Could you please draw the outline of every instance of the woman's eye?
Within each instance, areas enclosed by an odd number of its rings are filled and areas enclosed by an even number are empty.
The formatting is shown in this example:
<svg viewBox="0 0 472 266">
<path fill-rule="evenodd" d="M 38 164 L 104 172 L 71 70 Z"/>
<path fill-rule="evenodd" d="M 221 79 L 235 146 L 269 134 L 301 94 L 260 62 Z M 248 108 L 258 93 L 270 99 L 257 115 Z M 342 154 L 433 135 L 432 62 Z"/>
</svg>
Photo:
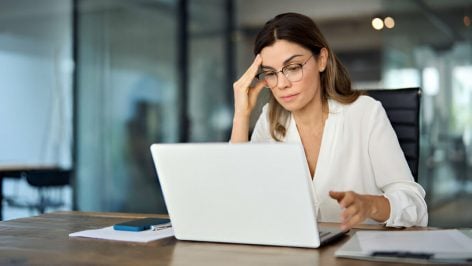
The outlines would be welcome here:
<svg viewBox="0 0 472 266">
<path fill-rule="evenodd" d="M 296 71 L 301 67 L 298 65 L 290 65 L 286 67 L 285 70 L 288 71 L 293 71 L 291 72 Z"/>
</svg>

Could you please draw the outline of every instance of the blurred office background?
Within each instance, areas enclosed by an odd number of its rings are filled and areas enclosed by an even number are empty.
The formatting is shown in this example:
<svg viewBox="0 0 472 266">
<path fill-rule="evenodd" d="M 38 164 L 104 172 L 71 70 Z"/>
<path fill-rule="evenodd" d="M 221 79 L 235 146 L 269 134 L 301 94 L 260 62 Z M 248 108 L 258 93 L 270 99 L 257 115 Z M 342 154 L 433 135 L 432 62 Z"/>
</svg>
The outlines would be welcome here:
<svg viewBox="0 0 472 266">
<path fill-rule="evenodd" d="M 255 35 L 264 22 L 279 13 L 293 11 L 306 14 L 316 21 L 335 51 L 350 71 L 355 87 L 360 89 L 381 88 L 419 87 L 423 88 L 421 112 L 421 157 L 419 181 L 426 189 L 430 215 L 430 225 L 448 227 L 472 226 L 472 212 L 468 211 L 472 196 L 472 0 L 407 0 L 399 1 L 377 0 L 303 0 L 297 1 L 223 0 L 0 0 L 0 150 L 0 168 L 10 165 L 50 165 L 73 171 L 67 186 L 47 188 L 47 196 L 59 198 L 60 205 L 47 207 L 45 211 L 62 210 L 138 212 L 151 213 L 166 211 L 149 151 L 150 144 L 157 142 L 219 142 L 228 140 L 232 121 L 232 84 L 252 61 L 252 46 Z M 36 208 L 22 208 L 10 203 L 14 200 L 33 202 L 38 199 L 38 189 L 25 181 L 26 174 L 18 178 L 4 178 L 3 183 L 3 220 L 38 214 Z"/>
</svg>

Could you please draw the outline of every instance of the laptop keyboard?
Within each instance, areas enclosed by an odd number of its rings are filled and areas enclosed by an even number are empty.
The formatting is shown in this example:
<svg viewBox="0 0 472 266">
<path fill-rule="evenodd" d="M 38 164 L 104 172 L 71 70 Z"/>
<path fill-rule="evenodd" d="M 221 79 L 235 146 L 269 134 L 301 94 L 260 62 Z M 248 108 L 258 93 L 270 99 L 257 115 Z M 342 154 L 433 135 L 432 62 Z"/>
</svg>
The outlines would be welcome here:
<svg viewBox="0 0 472 266">
<path fill-rule="evenodd" d="M 319 231 L 320 241 L 321 244 L 326 244 L 330 242 L 334 241 L 340 238 L 346 234 L 347 232 L 340 231 L 336 230 L 334 231 L 327 229 L 329 230 L 324 229 L 326 230 L 321 230 Z"/>
<path fill-rule="evenodd" d="M 332 233 L 329 231 L 319 231 L 320 239 L 322 239 L 330 235 Z"/>
</svg>

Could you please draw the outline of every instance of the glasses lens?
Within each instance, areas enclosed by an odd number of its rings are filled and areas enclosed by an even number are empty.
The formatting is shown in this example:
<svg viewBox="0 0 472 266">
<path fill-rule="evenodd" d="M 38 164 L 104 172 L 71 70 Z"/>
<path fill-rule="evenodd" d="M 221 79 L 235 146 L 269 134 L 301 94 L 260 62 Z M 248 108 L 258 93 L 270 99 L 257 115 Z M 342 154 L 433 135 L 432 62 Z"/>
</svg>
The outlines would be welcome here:
<svg viewBox="0 0 472 266">
<path fill-rule="evenodd" d="M 293 82 L 295 82 L 301 80 L 303 75 L 302 66 L 303 65 L 297 64 L 292 64 L 294 65 L 289 65 L 287 66 L 282 70 L 284 75 L 288 78 L 287 79 Z"/>
<path fill-rule="evenodd" d="M 274 72 L 266 72 L 261 74 L 263 78 L 266 82 L 269 87 L 275 87 L 277 84 L 277 74 Z"/>
<path fill-rule="evenodd" d="M 283 73 L 283 74 L 289 81 L 294 82 L 301 80 L 303 76 L 303 66 L 300 64 L 292 64 L 284 67 L 281 72 Z M 269 87 L 274 87 L 277 85 L 278 81 L 278 77 L 277 72 L 271 71 L 267 71 L 269 72 L 263 72 L 258 75 L 258 79 L 261 80 L 265 80 L 265 81 Z"/>
</svg>

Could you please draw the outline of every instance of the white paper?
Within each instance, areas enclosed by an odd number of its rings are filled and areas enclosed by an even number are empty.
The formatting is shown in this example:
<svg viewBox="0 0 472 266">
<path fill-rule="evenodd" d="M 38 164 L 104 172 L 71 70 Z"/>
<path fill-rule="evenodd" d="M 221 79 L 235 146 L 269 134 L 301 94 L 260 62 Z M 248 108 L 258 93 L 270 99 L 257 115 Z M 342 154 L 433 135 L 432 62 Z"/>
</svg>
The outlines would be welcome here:
<svg viewBox="0 0 472 266">
<path fill-rule="evenodd" d="M 150 230 L 141 231 L 137 232 L 127 231 L 114 230 L 112 226 L 108 227 L 102 228 L 101 229 L 87 230 L 73 233 L 69 234 L 69 237 L 83 237 L 101 239 L 121 241 L 136 242 L 146 243 L 152 241 L 174 236 L 174 232 L 172 227 L 156 231 Z"/>
<path fill-rule="evenodd" d="M 428 230 L 424 231 L 362 231 L 356 232 L 362 251 L 367 252 L 372 252 L 376 251 L 385 252 L 389 252 L 393 251 L 398 252 L 439 253 L 472 253 L 472 239 L 461 232 L 457 230 Z"/>
</svg>

